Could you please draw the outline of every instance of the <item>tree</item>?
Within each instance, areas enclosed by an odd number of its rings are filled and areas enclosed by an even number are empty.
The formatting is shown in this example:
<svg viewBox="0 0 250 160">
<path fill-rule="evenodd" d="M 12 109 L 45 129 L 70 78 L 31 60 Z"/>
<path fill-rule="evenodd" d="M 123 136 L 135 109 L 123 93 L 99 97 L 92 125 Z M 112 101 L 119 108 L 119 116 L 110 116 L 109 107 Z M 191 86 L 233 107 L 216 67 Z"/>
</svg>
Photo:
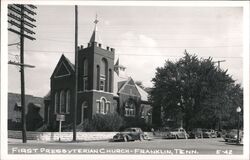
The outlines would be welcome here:
<svg viewBox="0 0 250 160">
<path fill-rule="evenodd" d="M 226 119 L 231 115 L 230 110 L 237 108 L 236 104 L 242 106 L 241 89 L 240 85 L 235 85 L 235 81 L 227 74 L 227 70 L 225 71 L 217 68 L 211 58 L 206 59 L 200 58 L 200 59 L 195 55 L 190 55 L 185 50 L 184 57 L 175 62 L 166 61 L 164 67 L 157 68 L 155 78 L 152 79 L 154 86 L 150 94 L 150 100 L 153 105 L 153 123 L 156 124 L 168 126 L 179 126 L 183 124 L 186 129 L 189 129 L 197 127 L 212 128 L 216 128 L 221 120 Z M 235 95 L 231 93 L 238 93 Z"/>
</svg>

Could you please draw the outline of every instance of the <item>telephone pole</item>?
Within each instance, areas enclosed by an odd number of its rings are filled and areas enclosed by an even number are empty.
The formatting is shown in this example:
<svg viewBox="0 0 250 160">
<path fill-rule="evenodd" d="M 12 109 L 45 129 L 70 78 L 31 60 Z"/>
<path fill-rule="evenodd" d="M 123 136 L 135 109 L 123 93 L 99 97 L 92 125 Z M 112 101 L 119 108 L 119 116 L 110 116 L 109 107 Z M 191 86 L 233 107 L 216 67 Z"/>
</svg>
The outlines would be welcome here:
<svg viewBox="0 0 250 160">
<path fill-rule="evenodd" d="M 226 62 L 226 60 L 219 60 L 221 61 L 216 61 L 213 63 L 218 63 L 218 69 L 220 69 L 220 63 L 222 62 Z"/>
<path fill-rule="evenodd" d="M 21 77 L 20 75 L 21 81 L 21 101 L 22 111 L 21 115 L 22 119 L 21 121 L 22 125 L 22 142 L 25 143 L 27 142 L 26 129 L 26 117 L 25 112 L 26 114 L 25 99 L 25 84 L 24 67 L 35 67 L 30 65 L 24 64 L 24 38 L 27 38 L 31 40 L 35 40 L 35 38 L 26 34 L 30 34 L 32 35 L 36 33 L 31 30 L 31 29 L 37 26 L 31 23 L 37 21 L 28 15 L 32 15 L 33 16 L 37 14 L 32 10 L 37 8 L 37 7 L 33 5 L 14 4 L 8 6 L 9 11 L 8 15 L 9 19 L 8 22 L 9 23 L 16 28 L 20 30 L 19 31 L 15 29 L 12 28 L 8 28 L 8 30 L 19 35 L 20 35 L 20 63 L 16 62 L 9 61 L 9 64 L 20 66 L 20 71 Z"/>
<path fill-rule="evenodd" d="M 73 129 L 73 141 L 76 141 L 76 129 L 77 113 L 77 105 L 78 89 L 78 7 L 79 6 L 75 5 L 75 95 L 74 112 Z"/>
<path fill-rule="evenodd" d="M 221 110 L 219 110 L 219 123 L 218 121 L 219 125 L 218 127 L 220 132 L 221 128 Z M 213 63 L 218 63 L 218 64 L 217 67 L 218 65 L 218 70 L 220 70 L 220 63 L 222 62 L 226 62 L 226 60 L 218 60 L 220 61 L 216 61 Z"/>
</svg>

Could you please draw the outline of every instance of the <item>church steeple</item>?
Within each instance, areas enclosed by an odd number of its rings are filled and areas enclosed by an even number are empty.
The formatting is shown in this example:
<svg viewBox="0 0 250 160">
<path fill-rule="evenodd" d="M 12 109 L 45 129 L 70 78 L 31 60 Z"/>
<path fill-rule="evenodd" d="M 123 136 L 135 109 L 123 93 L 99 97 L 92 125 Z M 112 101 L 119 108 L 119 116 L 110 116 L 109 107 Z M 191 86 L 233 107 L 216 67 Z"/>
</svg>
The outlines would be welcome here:
<svg viewBox="0 0 250 160">
<path fill-rule="evenodd" d="M 127 77 L 126 73 L 125 69 L 126 71 L 126 67 L 120 64 L 119 62 L 119 58 L 118 58 L 114 66 L 114 70 L 117 74 L 118 76 L 122 78 L 126 78 Z"/>
<path fill-rule="evenodd" d="M 97 15 L 96 14 L 96 18 L 94 22 L 95 24 L 95 26 L 91 37 L 89 43 L 97 42 L 101 43 L 101 40 L 98 32 L 97 25 L 97 23 L 100 21 L 97 19 Z"/>
</svg>

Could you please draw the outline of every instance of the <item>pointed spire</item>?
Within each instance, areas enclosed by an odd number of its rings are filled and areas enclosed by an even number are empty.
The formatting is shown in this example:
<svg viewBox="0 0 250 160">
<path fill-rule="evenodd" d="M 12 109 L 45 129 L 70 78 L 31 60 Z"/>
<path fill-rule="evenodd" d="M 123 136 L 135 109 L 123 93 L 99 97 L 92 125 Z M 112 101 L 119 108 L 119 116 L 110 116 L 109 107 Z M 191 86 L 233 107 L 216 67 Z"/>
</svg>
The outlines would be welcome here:
<svg viewBox="0 0 250 160">
<path fill-rule="evenodd" d="M 115 64 L 115 66 L 119 66 L 119 58 L 118 58 Z"/>
<path fill-rule="evenodd" d="M 119 63 L 119 58 L 118 58 L 114 66 L 114 70 L 117 74 L 119 77 L 123 77 L 123 78 L 127 77 L 126 73 L 125 69 L 126 71 L 126 67 L 124 66 Z"/>
<path fill-rule="evenodd" d="M 94 20 L 95 25 L 92 35 L 89 42 L 91 43 L 95 42 L 99 42 L 100 44 L 101 41 L 98 33 L 97 24 L 99 21 L 97 18 L 97 13 L 96 15 L 95 22 Z"/>
</svg>

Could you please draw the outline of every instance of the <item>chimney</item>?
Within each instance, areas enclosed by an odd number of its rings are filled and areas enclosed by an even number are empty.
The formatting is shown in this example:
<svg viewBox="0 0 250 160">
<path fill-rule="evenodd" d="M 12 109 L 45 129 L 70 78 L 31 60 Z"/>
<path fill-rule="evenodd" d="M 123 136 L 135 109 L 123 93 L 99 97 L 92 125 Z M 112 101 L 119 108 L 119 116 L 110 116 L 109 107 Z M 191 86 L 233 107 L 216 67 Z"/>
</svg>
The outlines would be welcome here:
<svg viewBox="0 0 250 160">
<path fill-rule="evenodd" d="M 101 49 L 102 45 L 100 42 L 98 45 Z"/>
<path fill-rule="evenodd" d="M 81 45 L 80 48 L 83 49 L 83 45 Z"/>
<path fill-rule="evenodd" d="M 108 46 L 106 48 L 109 52 L 109 46 Z"/>
</svg>

